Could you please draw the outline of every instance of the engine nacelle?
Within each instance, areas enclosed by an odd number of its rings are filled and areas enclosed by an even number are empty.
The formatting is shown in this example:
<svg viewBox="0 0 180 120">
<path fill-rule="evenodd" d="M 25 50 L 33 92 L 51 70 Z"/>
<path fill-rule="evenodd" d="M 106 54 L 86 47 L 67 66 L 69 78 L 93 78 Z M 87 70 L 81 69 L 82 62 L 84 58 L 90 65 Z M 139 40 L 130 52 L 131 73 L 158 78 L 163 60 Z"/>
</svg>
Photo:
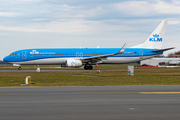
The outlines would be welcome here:
<svg viewBox="0 0 180 120">
<path fill-rule="evenodd" d="M 73 60 L 67 60 L 66 62 L 66 66 L 69 67 L 82 67 L 83 65 L 82 61 L 81 60 L 77 60 L 71 59 Z"/>
</svg>

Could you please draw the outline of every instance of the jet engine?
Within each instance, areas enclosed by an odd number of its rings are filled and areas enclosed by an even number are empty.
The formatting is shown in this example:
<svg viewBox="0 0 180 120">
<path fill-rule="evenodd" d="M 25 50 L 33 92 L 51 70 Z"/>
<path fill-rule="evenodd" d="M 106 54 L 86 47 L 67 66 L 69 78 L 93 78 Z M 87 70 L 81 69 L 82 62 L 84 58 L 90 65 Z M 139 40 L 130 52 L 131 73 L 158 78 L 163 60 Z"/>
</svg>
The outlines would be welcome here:
<svg viewBox="0 0 180 120">
<path fill-rule="evenodd" d="M 82 67 L 83 65 L 82 61 L 81 60 L 77 60 L 71 59 L 73 60 L 67 60 L 66 62 L 66 66 L 69 67 Z"/>
</svg>

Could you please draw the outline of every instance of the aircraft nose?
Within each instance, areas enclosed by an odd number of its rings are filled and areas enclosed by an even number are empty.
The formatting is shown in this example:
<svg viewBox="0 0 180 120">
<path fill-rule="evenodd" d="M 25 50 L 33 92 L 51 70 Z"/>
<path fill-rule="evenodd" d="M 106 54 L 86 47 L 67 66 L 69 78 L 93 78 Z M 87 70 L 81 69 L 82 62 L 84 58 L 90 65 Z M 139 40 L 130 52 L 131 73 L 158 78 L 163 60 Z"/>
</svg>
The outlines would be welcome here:
<svg viewBox="0 0 180 120">
<path fill-rule="evenodd" d="M 8 56 L 7 56 L 3 58 L 3 61 L 8 62 L 9 58 Z"/>
</svg>

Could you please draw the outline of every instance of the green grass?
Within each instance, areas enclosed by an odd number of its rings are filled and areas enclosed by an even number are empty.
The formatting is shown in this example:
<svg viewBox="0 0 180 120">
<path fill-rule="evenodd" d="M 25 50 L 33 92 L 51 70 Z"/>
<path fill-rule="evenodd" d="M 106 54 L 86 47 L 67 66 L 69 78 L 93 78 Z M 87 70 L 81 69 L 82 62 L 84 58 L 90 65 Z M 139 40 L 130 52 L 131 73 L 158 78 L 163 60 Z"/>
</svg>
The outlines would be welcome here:
<svg viewBox="0 0 180 120">
<path fill-rule="evenodd" d="M 127 69 L 127 66 L 129 65 L 133 65 L 133 64 L 115 64 L 113 65 L 98 65 L 98 68 L 94 68 L 96 67 L 92 68 L 96 70 L 109 69 Z M 60 68 L 59 69 L 60 65 L 40 65 L 39 68 L 40 66 L 41 70 L 50 70 L 65 69 L 71 69 L 75 70 L 73 69 L 78 69 L 82 70 L 85 68 L 81 67 L 83 68 Z M 0 68 L 0 70 L 16 70 L 19 68 L 11 65 L 2 65 Z M 36 70 L 37 68 L 37 66 L 31 65 L 22 65 L 22 70 Z M 137 69 L 155 69 L 153 68 L 158 69 L 167 69 L 167 68 L 160 68 L 156 67 L 157 68 L 153 67 L 144 67 L 146 68 L 142 67 L 137 67 L 135 66 L 139 66 L 140 65 L 135 65 L 134 65 L 136 70 Z M 174 68 L 173 69 L 179 69 L 180 69 L 180 68 Z M 172 69 L 172 68 L 168 68 L 169 69 Z"/>
<path fill-rule="evenodd" d="M 129 64 L 123 64 L 121 65 L 98 65 L 98 68 L 93 67 L 95 68 L 93 69 L 127 69 L 127 65 Z M 42 70 L 51 69 L 55 70 L 58 69 L 85 69 L 83 67 L 81 68 L 56 68 L 61 66 L 60 65 L 39 65 L 39 66 Z M 1 70 L 17 70 L 18 67 L 10 65 L 3 65 L 5 66 L 1 66 L 0 69 Z M 22 69 L 25 70 L 36 70 L 37 68 L 37 66 L 31 65 L 22 65 Z"/>
<path fill-rule="evenodd" d="M 76 71 L 69 71 L 49 72 L 0 72 L 0 87 L 17 86 L 22 86 L 19 84 L 25 83 L 25 77 L 27 76 L 31 76 L 32 78 L 32 82 L 36 84 L 33 86 L 109 86 L 130 85 L 180 85 L 180 69 L 156 69 L 154 70 L 135 70 L 135 75 L 133 76 L 127 76 L 127 71 L 101 71 L 99 74 L 95 71 L 80 71 L 82 72 Z"/>
</svg>

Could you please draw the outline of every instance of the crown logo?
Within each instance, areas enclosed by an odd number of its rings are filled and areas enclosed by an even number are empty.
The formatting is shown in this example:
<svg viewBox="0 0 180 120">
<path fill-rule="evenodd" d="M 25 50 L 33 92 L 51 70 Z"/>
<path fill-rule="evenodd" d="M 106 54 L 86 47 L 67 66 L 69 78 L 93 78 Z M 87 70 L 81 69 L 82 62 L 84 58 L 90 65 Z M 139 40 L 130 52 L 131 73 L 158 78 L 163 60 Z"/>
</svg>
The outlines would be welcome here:
<svg viewBox="0 0 180 120">
<path fill-rule="evenodd" d="M 35 50 L 31 50 L 33 51 L 29 53 L 32 54 L 38 54 L 40 53 Z"/>
<path fill-rule="evenodd" d="M 158 38 L 159 36 L 160 35 L 154 34 L 153 37 Z"/>
</svg>

